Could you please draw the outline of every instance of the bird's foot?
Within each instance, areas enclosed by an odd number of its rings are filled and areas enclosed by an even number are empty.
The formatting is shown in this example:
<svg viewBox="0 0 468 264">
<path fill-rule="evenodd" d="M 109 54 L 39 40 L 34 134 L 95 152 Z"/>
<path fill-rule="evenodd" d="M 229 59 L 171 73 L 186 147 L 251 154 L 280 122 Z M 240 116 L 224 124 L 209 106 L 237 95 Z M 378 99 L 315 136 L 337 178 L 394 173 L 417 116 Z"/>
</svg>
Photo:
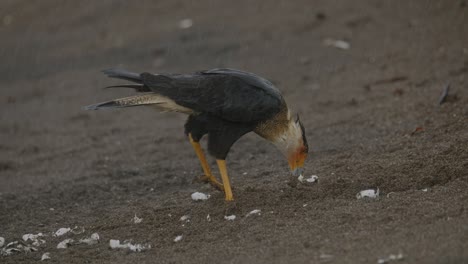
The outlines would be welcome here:
<svg viewBox="0 0 468 264">
<path fill-rule="evenodd" d="M 238 211 L 238 209 L 235 201 L 233 200 L 229 200 L 231 201 L 225 201 L 225 216 L 227 216 L 236 215 L 236 214 Z"/>
<path fill-rule="evenodd" d="M 221 191 L 224 191 L 224 187 L 223 184 L 218 181 L 214 176 L 210 175 L 205 175 L 201 177 L 196 181 L 202 182 L 209 183 L 217 189 Z"/>
</svg>

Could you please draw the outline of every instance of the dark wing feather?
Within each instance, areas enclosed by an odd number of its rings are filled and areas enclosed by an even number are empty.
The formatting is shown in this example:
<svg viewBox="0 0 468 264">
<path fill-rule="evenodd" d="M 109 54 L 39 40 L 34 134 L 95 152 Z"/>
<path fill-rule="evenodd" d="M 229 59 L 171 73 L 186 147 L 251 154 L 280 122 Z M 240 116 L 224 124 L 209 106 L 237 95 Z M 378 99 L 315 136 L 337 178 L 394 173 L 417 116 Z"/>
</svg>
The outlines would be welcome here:
<svg viewBox="0 0 468 264">
<path fill-rule="evenodd" d="M 114 68 L 110 68 L 112 69 L 108 69 L 101 71 L 109 77 L 112 78 L 114 78 L 126 80 L 138 83 L 142 83 L 142 81 L 139 74 L 126 71 L 126 70 Z"/>
<path fill-rule="evenodd" d="M 220 69 L 188 75 L 179 75 L 175 74 L 167 75 L 156 75 L 145 73 L 140 75 L 144 84 L 149 87 L 152 91 L 168 97 L 173 100 L 178 104 L 196 111 L 201 112 L 208 113 L 228 121 L 235 122 L 245 122 L 250 123 L 262 121 L 270 118 L 281 110 L 284 101 L 278 90 L 270 83 L 264 79 L 257 76 L 239 71 L 226 69 Z"/>
<path fill-rule="evenodd" d="M 280 98 L 282 98 L 281 93 L 271 82 L 264 78 L 259 76 L 252 73 L 242 71 L 234 69 L 226 68 L 219 68 L 217 69 L 213 69 L 206 71 L 202 71 L 201 74 L 220 74 L 232 76 L 239 78 L 248 84 L 256 87 L 260 88 L 269 93 L 273 96 Z"/>
<path fill-rule="evenodd" d="M 151 91 L 147 86 L 140 84 L 132 85 L 134 84 L 128 84 L 124 85 L 116 85 L 104 87 L 103 89 L 118 88 L 130 88 L 134 89 L 138 92 L 151 92 Z"/>
</svg>

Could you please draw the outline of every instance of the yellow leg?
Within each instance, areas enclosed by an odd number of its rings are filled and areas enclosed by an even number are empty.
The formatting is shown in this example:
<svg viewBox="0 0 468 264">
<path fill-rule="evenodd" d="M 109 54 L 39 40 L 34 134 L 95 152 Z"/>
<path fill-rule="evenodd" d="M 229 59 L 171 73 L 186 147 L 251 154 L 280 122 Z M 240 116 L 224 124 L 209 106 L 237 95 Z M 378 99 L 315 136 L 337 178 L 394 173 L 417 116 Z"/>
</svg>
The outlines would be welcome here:
<svg viewBox="0 0 468 264">
<path fill-rule="evenodd" d="M 221 176 L 224 188 L 225 194 L 225 200 L 228 201 L 234 201 L 233 196 L 230 184 L 229 179 L 227 172 L 226 164 L 225 160 L 221 160 L 217 159 L 217 164 L 220 171 Z"/>
<path fill-rule="evenodd" d="M 189 139 L 200 161 L 202 168 L 204 172 L 204 175 L 200 180 L 204 181 L 209 182 L 214 186 L 219 189 L 222 190 L 224 189 L 222 184 L 212 175 L 211 171 L 205 156 L 201 147 L 199 143 L 193 140 L 193 139 L 190 133 L 189 135 Z"/>
</svg>

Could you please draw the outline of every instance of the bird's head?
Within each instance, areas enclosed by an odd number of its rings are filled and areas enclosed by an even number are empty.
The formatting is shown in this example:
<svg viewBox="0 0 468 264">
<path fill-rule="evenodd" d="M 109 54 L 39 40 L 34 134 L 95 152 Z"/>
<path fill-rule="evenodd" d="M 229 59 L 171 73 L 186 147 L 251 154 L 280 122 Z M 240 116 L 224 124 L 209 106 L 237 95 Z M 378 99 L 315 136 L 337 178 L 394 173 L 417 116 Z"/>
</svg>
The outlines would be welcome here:
<svg viewBox="0 0 468 264">
<path fill-rule="evenodd" d="M 292 119 L 287 120 L 287 127 L 274 141 L 275 145 L 281 150 L 288 160 L 289 166 L 293 175 L 296 176 L 302 175 L 304 171 L 304 165 L 308 152 L 308 146 L 305 134 L 304 126 L 302 124 L 298 115 L 295 120 L 291 118 Z"/>
</svg>

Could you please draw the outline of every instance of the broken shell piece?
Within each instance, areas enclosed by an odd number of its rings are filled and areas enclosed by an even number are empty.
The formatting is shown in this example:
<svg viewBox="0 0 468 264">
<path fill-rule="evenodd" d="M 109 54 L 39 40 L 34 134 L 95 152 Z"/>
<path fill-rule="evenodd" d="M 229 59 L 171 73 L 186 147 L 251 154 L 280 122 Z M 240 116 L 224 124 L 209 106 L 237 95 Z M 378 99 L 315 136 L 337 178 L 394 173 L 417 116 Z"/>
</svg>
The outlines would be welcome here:
<svg viewBox="0 0 468 264">
<path fill-rule="evenodd" d="M 0 251 L 0 255 L 3 256 L 8 256 L 14 254 L 16 252 L 21 252 L 21 250 L 16 248 L 2 248 Z"/>
<path fill-rule="evenodd" d="M 313 183 L 318 182 L 318 176 L 316 175 L 311 175 L 310 177 L 306 178 L 302 175 L 301 174 L 298 178 L 298 181 L 302 183 Z"/>
<path fill-rule="evenodd" d="M 185 221 L 189 222 L 190 220 L 190 216 L 186 215 L 183 215 L 180 219 L 180 221 Z"/>
<path fill-rule="evenodd" d="M 306 182 L 310 183 L 314 183 L 318 181 L 318 176 L 316 175 L 312 175 L 312 176 L 306 179 Z"/>
<path fill-rule="evenodd" d="M 144 245 L 142 244 L 132 244 L 129 242 L 124 241 L 124 244 L 122 244 L 121 245 L 120 240 L 115 240 L 111 239 L 109 242 L 109 247 L 110 245 L 111 249 L 128 249 L 135 252 L 140 252 L 147 249 L 151 249 L 151 245 L 149 244 Z"/>
<path fill-rule="evenodd" d="M 27 241 L 29 240 L 33 241 L 38 239 L 40 237 L 44 236 L 43 233 L 39 233 L 35 235 L 33 234 L 26 234 L 22 236 L 23 241 Z"/>
<path fill-rule="evenodd" d="M 2 237 L 0 237 L 0 248 L 1 246 L 2 248 L 5 243 L 5 239 Z"/>
<path fill-rule="evenodd" d="M 142 222 L 143 218 L 141 218 L 137 217 L 136 213 L 134 217 L 132 220 L 133 223 L 138 224 Z"/>
<path fill-rule="evenodd" d="M 19 244 L 19 242 L 18 241 L 14 241 L 9 243 L 5 246 L 6 248 L 13 247 L 17 247 L 15 246 Z"/>
<path fill-rule="evenodd" d="M 76 235 L 81 234 L 85 232 L 85 228 L 84 227 L 80 227 L 76 226 L 71 230 L 72 233 Z"/>
<path fill-rule="evenodd" d="M 323 252 L 320 256 L 320 260 L 321 259 L 328 261 L 332 260 L 334 257 L 333 255 L 327 254 L 323 254 Z"/>
<path fill-rule="evenodd" d="M 174 240 L 174 242 L 178 242 L 182 240 L 183 236 L 181 235 L 177 236 L 176 236 Z"/>
<path fill-rule="evenodd" d="M 236 215 L 230 215 L 228 216 L 224 216 L 224 219 L 230 221 L 232 221 L 236 219 Z"/>
<path fill-rule="evenodd" d="M 28 242 L 26 241 L 31 241 L 33 246 L 35 246 L 37 247 L 45 243 L 46 243 L 46 241 L 42 239 L 39 238 L 44 236 L 43 233 L 39 233 L 35 235 L 33 234 L 26 234 L 22 236 L 23 241 Z"/>
<path fill-rule="evenodd" d="M 51 253 L 47 252 L 43 254 L 41 258 L 41 261 L 47 260 L 52 258 L 50 258 L 50 254 Z"/>
<path fill-rule="evenodd" d="M 84 238 L 79 240 L 79 243 L 81 243 L 89 245 L 93 245 L 99 243 L 99 241 L 100 237 L 99 237 L 98 233 L 94 233 L 88 238 Z"/>
<path fill-rule="evenodd" d="M 377 188 L 376 190 L 372 189 L 363 190 L 359 192 L 356 196 L 357 199 L 368 198 L 378 198 L 379 196 L 379 189 Z"/>
<path fill-rule="evenodd" d="M 27 253 L 32 252 L 36 252 L 37 250 L 37 248 L 29 246 L 18 245 L 19 250 L 20 249 L 24 249 L 22 250 Z"/>
<path fill-rule="evenodd" d="M 261 211 L 260 209 L 257 209 L 253 210 L 246 215 L 246 217 L 253 215 L 261 215 Z"/>
<path fill-rule="evenodd" d="M 55 237 L 58 237 L 64 235 L 72 230 L 70 229 L 72 228 L 61 228 L 57 230 L 54 234 Z"/>
<path fill-rule="evenodd" d="M 323 42 L 325 46 L 335 47 L 336 48 L 346 50 L 350 49 L 351 46 L 350 43 L 343 40 L 337 40 L 328 38 L 323 41 Z"/>
<path fill-rule="evenodd" d="M 394 254 L 389 255 L 387 258 L 382 258 L 378 259 L 377 263 L 380 264 L 388 263 L 392 261 L 398 261 L 403 259 L 404 257 L 402 253 L 400 253 L 396 255 Z"/>
<path fill-rule="evenodd" d="M 17 241 L 14 241 L 9 243 L 0 251 L 0 255 L 4 256 L 8 256 L 16 252 L 23 252 L 27 253 L 32 252 L 36 252 L 37 250 L 37 248 L 25 244 L 21 244 L 21 243 Z"/>
<path fill-rule="evenodd" d="M 187 29 L 193 26 L 193 22 L 192 20 L 187 18 L 188 19 L 184 19 L 179 22 L 179 28 L 183 29 Z"/>
<path fill-rule="evenodd" d="M 66 239 L 64 240 L 57 245 L 57 249 L 64 249 L 69 247 L 74 241 L 73 239 Z"/>
<path fill-rule="evenodd" d="M 0 250 L 0 255 L 3 256 L 7 256 L 11 255 L 15 253 L 24 251 L 23 245 L 19 244 L 19 242 L 18 241 L 15 241 L 8 243 L 5 247 Z"/>
<path fill-rule="evenodd" d="M 301 173 L 298 177 L 298 181 L 301 182 L 305 181 L 304 180 L 304 177 Z"/>
<path fill-rule="evenodd" d="M 18 252 L 22 251 L 26 253 L 32 252 L 36 252 L 37 250 L 37 248 L 36 248 L 28 245 L 16 243 L 15 245 L 16 249 L 15 251 Z M 13 251 L 13 248 L 12 249 Z"/>
<path fill-rule="evenodd" d="M 34 240 L 32 244 L 34 246 L 39 246 L 46 243 L 46 241 L 42 239 L 36 239 L 38 240 Z"/>
<path fill-rule="evenodd" d="M 194 192 L 196 193 L 192 193 L 191 196 L 192 200 L 197 201 L 208 200 L 206 199 L 210 198 L 210 195 L 205 194 L 200 192 Z"/>
<path fill-rule="evenodd" d="M 109 246 L 113 249 L 116 248 L 120 248 L 120 242 L 119 240 L 115 240 L 111 239 L 109 242 Z"/>
</svg>

